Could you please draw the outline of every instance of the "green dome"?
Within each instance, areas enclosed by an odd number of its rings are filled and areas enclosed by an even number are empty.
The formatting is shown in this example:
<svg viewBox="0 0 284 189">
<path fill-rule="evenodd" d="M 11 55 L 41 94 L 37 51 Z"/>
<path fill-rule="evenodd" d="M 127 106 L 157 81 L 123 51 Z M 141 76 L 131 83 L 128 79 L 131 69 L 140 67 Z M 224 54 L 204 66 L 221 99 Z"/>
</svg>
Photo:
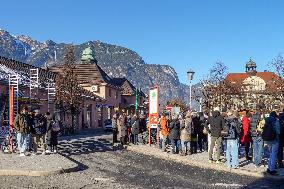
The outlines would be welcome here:
<svg viewBox="0 0 284 189">
<path fill-rule="evenodd" d="M 256 68 L 256 63 L 250 58 L 251 59 L 247 62 L 246 67 L 247 68 Z"/>
<path fill-rule="evenodd" d="M 83 61 L 93 61 L 94 59 L 93 55 L 94 56 L 92 49 L 89 47 L 88 46 L 85 50 L 84 48 L 81 59 Z"/>
</svg>

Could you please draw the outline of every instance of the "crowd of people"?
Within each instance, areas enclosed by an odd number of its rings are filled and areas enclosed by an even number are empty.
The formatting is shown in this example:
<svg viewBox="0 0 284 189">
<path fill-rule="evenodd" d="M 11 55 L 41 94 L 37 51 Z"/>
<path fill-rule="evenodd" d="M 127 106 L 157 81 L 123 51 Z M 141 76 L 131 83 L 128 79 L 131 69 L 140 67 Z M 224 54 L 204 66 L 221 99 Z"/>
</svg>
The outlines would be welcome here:
<svg viewBox="0 0 284 189">
<path fill-rule="evenodd" d="M 225 163 L 229 168 L 236 169 L 239 167 L 239 160 L 242 154 L 240 149 L 244 148 L 246 161 L 251 161 L 254 165 L 259 167 L 264 165 L 264 148 L 269 152 L 267 173 L 273 175 L 277 174 L 276 168 L 284 168 L 283 161 L 284 129 L 284 110 L 280 113 L 274 111 L 267 114 L 259 110 L 247 111 L 243 111 L 241 116 L 239 111 L 227 110 L 220 111 L 217 107 L 213 112 L 209 113 L 187 111 L 177 114 L 172 114 L 163 113 L 160 117 L 156 133 L 159 138 L 159 146 L 163 152 L 167 152 L 168 147 L 172 153 L 184 156 L 206 151 L 208 152 L 208 159 L 210 163 L 215 163 L 220 164 Z M 112 119 L 113 131 L 113 141 L 117 143 L 117 137 L 123 145 L 130 143 L 137 144 L 144 144 L 148 142 L 148 136 L 144 134 L 149 132 L 150 126 L 146 121 L 146 116 L 141 116 L 133 115 L 128 117 L 124 114 L 115 114 Z M 214 150 L 215 148 L 216 160 L 213 159 Z M 143 140 L 143 136 L 147 138 Z M 224 158 L 220 158 L 223 154 Z"/>
<path fill-rule="evenodd" d="M 23 106 L 20 111 L 20 112 L 16 117 L 14 121 L 14 125 L 17 135 L 17 141 L 18 149 L 20 153 L 20 156 L 26 156 L 30 154 L 35 155 L 39 154 L 41 149 L 41 154 L 57 153 L 57 147 L 58 141 L 57 137 L 60 130 L 60 122 L 53 116 L 48 112 L 42 115 L 38 109 L 29 112 L 28 108 L 27 106 Z"/>
</svg>

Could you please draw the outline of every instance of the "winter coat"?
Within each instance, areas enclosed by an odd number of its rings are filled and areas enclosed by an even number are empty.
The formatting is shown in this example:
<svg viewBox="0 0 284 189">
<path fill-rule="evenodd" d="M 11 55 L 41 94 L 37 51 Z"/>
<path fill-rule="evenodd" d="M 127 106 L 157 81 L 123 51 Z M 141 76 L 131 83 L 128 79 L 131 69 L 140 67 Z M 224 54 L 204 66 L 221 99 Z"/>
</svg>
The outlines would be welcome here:
<svg viewBox="0 0 284 189">
<path fill-rule="evenodd" d="M 284 112 L 283 112 L 279 114 L 279 118 L 280 128 L 280 142 L 283 143 L 284 143 Z"/>
<path fill-rule="evenodd" d="M 212 113 L 212 117 L 211 115 L 206 122 L 205 126 L 207 130 L 208 130 L 212 137 L 219 137 L 221 136 L 221 132 L 225 125 L 225 121 L 223 117 L 221 116 L 219 111 L 215 111 Z M 208 125 L 210 124 L 210 130 L 208 126 Z"/>
<path fill-rule="evenodd" d="M 275 140 L 271 141 L 266 141 L 267 144 L 274 144 L 278 142 L 279 142 L 280 138 L 279 139 L 280 131 L 280 126 L 279 119 L 275 118 L 276 117 L 269 116 L 267 119 L 266 117 L 265 124 L 269 124 L 272 123 L 273 129 L 276 134 L 276 136 Z"/>
<path fill-rule="evenodd" d="M 32 122 L 31 131 L 32 134 L 42 135 L 46 133 L 47 127 L 47 123 L 45 117 L 43 115 L 39 114 L 39 115 L 32 117 L 30 121 Z"/>
<path fill-rule="evenodd" d="M 131 128 L 132 134 L 136 135 L 139 134 L 139 119 L 135 118 L 133 118 L 131 122 L 132 130 Z"/>
<path fill-rule="evenodd" d="M 225 123 L 226 127 L 225 125 L 225 130 L 229 131 L 228 132 L 228 135 L 224 137 L 225 139 L 229 140 L 233 140 L 238 139 L 241 132 L 241 126 L 240 122 L 238 118 L 232 115 L 231 115 L 227 117 Z"/>
<path fill-rule="evenodd" d="M 176 119 L 174 119 L 170 124 L 170 134 L 169 138 L 172 139 L 180 139 L 180 121 Z"/>
<path fill-rule="evenodd" d="M 117 119 L 118 118 L 114 117 L 112 119 L 112 127 L 113 129 L 117 129 Z"/>
<path fill-rule="evenodd" d="M 261 119 L 261 115 L 258 113 L 257 113 L 253 115 L 252 116 L 250 120 L 250 132 L 252 137 L 256 137 L 257 135 L 257 126 L 259 123 Z"/>
<path fill-rule="evenodd" d="M 53 120 L 50 116 L 47 120 L 47 125 L 46 140 L 46 144 L 49 146 L 53 146 L 58 145 L 58 132 L 53 131 L 52 128 L 52 124 L 53 124 L 55 120 Z"/>
<path fill-rule="evenodd" d="M 185 120 L 185 124 L 181 126 L 181 130 L 180 139 L 183 141 L 190 141 L 191 139 L 191 135 L 188 131 L 188 129 L 191 125 L 192 119 L 190 118 L 186 118 Z"/>
<path fill-rule="evenodd" d="M 127 135 L 127 128 L 125 124 L 125 118 L 122 114 L 118 119 L 117 121 L 118 133 L 118 138 L 119 138 L 123 137 Z"/>
<path fill-rule="evenodd" d="M 18 114 L 15 119 L 14 122 L 14 126 L 17 132 L 18 133 L 29 134 L 30 132 L 30 127 L 31 125 L 29 116 L 25 114 Z"/>
<path fill-rule="evenodd" d="M 246 116 L 244 116 L 242 120 L 242 128 L 241 143 L 244 144 L 249 143 L 251 141 L 250 126 L 250 121 L 248 117 Z"/>
<path fill-rule="evenodd" d="M 146 120 L 145 118 L 141 118 L 139 122 L 139 129 L 141 133 L 146 132 L 147 131 Z"/>
<path fill-rule="evenodd" d="M 162 136 L 166 138 L 169 136 L 169 123 L 166 117 L 162 117 L 160 121 L 161 131 Z"/>
</svg>

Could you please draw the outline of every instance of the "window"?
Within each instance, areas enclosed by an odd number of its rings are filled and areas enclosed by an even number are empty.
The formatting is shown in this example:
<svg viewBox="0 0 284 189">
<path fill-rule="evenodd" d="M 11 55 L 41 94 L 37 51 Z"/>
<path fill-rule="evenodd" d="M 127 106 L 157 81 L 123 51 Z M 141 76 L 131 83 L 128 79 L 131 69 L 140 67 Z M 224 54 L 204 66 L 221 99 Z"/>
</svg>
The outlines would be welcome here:
<svg viewBox="0 0 284 189">
<path fill-rule="evenodd" d="M 113 96 L 112 95 L 111 93 L 112 93 L 111 89 L 109 89 L 109 97 Z"/>
</svg>

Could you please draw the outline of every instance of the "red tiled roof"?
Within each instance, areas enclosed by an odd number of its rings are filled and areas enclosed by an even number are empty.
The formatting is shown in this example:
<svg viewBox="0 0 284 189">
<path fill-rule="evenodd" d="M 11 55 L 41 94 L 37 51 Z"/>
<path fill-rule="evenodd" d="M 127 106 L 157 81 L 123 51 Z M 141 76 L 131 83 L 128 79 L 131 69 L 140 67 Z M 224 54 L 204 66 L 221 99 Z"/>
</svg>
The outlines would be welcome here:
<svg viewBox="0 0 284 189">
<path fill-rule="evenodd" d="M 229 73 L 226 78 L 225 80 L 232 82 L 242 82 L 247 78 L 249 77 L 249 74 L 245 73 Z M 276 74 L 272 72 L 258 72 L 257 71 L 256 76 L 261 78 L 267 83 L 280 79 L 280 77 Z"/>
</svg>

